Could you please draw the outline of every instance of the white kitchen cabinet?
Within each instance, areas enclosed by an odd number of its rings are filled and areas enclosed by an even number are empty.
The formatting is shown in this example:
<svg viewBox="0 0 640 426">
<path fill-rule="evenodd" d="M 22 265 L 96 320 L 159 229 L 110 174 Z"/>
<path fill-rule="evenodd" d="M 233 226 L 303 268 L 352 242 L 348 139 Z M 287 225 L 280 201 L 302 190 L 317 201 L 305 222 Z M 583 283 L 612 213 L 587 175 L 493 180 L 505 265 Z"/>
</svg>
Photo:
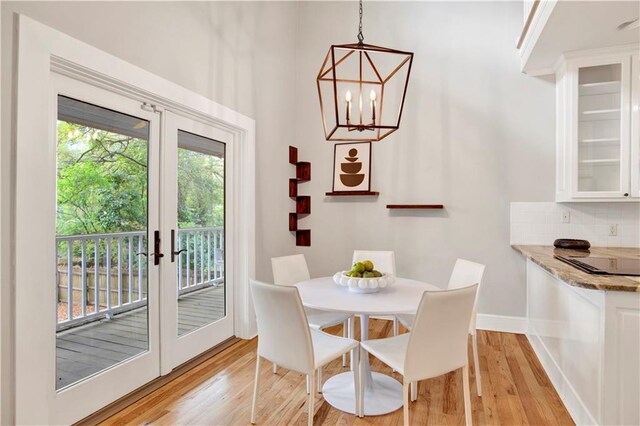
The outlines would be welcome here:
<svg viewBox="0 0 640 426">
<path fill-rule="evenodd" d="M 552 275 L 529 258 L 527 264 L 527 311 L 528 325 L 527 336 L 537 356 L 563 402 L 576 424 L 615 425 L 640 425 L 640 409 L 638 405 L 640 390 L 640 292 L 594 290 L 575 287 Z"/>
<path fill-rule="evenodd" d="M 557 111 L 556 202 L 581 201 L 640 201 L 640 151 L 639 110 L 640 70 L 638 66 L 638 45 L 632 47 L 612 48 L 606 51 L 566 54 L 556 70 L 556 93 Z"/>
<path fill-rule="evenodd" d="M 631 139 L 630 154 L 631 164 L 630 168 L 631 184 L 631 195 L 637 199 L 640 199 L 640 54 L 638 54 L 636 48 L 636 53 L 632 55 L 631 60 L 632 69 L 631 74 L 631 83 L 632 87 L 631 94 Z"/>
</svg>

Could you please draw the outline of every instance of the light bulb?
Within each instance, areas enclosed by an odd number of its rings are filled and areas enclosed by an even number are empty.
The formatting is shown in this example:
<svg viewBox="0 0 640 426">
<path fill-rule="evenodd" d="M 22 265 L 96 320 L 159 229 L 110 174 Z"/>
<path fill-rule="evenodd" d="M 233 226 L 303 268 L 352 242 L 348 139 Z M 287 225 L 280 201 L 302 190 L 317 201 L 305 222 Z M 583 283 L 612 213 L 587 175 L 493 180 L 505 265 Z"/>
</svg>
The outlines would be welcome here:
<svg viewBox="0 0 640 426">
<path fill-rule="evenodd" d="M 370 93 L 370 99 L 371 115 L 372 121 L 375 125 L 376 117 L 376 110 L 377 106 L 376 105 L 376 94 L 374 90 L 372 89 Z"/>
<path fill-rule="evenodd" d="M 352 95 L 349 89 L 346 93 L 345 95 L 346 107 L 346 119 L 347 123 L 349 123 L 351 119 L 351 103 Z"/>
</svg>

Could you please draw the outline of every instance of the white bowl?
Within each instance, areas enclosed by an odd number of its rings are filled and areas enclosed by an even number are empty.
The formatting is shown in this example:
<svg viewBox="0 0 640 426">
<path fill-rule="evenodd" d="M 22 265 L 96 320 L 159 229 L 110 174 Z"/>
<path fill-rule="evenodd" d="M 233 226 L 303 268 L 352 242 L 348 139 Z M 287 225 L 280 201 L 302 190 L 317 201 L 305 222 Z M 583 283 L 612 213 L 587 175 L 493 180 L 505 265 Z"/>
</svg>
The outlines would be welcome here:
<svg viewBox="0 0 640 426">
<path fill-rule="evenodd" d="M 348 277 L 350 276 L 345 275 L 346 271 L 338 272 L 333 276 L 333 281 L 338 285 L 348 288 L 349 291 L 359 293 L 374 293 L 393 284 L 395 280 L 392 274 L 383 273 L 382 277 L 366 278 Z"/>
</svg>

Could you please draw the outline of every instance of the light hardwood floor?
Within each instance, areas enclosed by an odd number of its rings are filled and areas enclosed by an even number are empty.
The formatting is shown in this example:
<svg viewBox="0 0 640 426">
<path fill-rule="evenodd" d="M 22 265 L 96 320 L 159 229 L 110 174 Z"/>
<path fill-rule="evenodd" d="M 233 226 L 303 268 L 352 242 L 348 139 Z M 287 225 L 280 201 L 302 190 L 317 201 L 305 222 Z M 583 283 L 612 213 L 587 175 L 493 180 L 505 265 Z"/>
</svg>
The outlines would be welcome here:
<svg viewBox="0 0 640 426">
<path fill-rule="evenodd" d="M 257 339 L 236 344 L 199 365 L 183 375 L 128 407 L 103 423 L 109 425 L 140 424 L 244 425 L 249 424 Z M 496 424 L 507 425 L 570 425 L 574 424 L 532 350 L 524 335 L 479 331 L 478 339 L 483 389 L 483 397 L 475 395 L 475 377 L 472 369 L 472 401 L 474 425 Z M 257 416 L 257 425 L 307 424 L 307 399 L 304 375 L 279 369 L 277 374 L 272 373 L 270 363 L 264 362 L 261 371 L 261 385 Z M 411 404 L 411 424 L 464 425 L 461 373 L 455 372 L 420 383 L 418 401 Z M 383 416 L 359 418 L 335 409 L 324 401 L 321 394 L 316 395 L 314 425 L 359 424 L 402 425 L 402 410 Z M 370 338 L 390 335 L 390 321 L 372 320 L 370 324 Z M 325 378 L 345 370 L 338 359 L 325 368 Z M 372 370 L 402 378 L 376 360 L 372 360 Z M 336 334 L 341 333 L 341 327 L 335 327 L 329 331 Z"/>
</svg>

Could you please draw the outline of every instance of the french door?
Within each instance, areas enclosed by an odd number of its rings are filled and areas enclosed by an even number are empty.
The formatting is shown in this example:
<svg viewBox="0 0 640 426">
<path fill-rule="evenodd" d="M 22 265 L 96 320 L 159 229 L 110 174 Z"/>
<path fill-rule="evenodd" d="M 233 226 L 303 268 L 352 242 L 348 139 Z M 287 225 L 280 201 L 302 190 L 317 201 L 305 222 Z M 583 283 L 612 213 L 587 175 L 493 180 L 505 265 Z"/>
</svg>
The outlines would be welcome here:
<svg viewBox="0 0 640 426">
<path fill-rule="evenodd" d="M 163 231 L 169 244 L 161 273 L 174 283 L 162 296 L 162 370 L 163 374 L 233 335 L 233 286 L 229 285 L 233 280 L 231 268 L 224 267 L 233 262 L 233 239 L 227 238 L 226 229 L 231 229 L 233 215 L 229 213 L 233 208 L 226 195 L 233 192 L 233 181 L 227 178 L 227 165 L 232 164 L 231 151 L 225 148 L 231 139 L 228 133 L 188 118 L 164 111 L 164 152 L 162 180 L 162 210 Z"/>
<path fill-rule="evenodd" d="M 17 250 L 16 268 L 31 284 L 32 288 L 18 292 L 16 307 L 17 332 L 30 338 L 29 346 L 18 345 L 16 357 L 29 360 L 33 367 L 16 375 L 16 418 L 19 423 L 67 424 L 81 419 L 228 338 L 233 336 L 233 279 L 227 267 L 232 261 L 233 238 L 225 232 L 229 224 L 233 183 L 228 170 L 231 139 L 227 133 L 200 122 L 64 76 L 53 74 L 50 101 L 51 136 L 37 155 L 46 157 L 41 167 L 32 168 L 27 186 L 38 187 L 32 196 L 18 186 L 18 196 L 38 207 L 28 212 L 33 225 L 33 239 L 28 250 Z M 18 157 L 18 168 L 30 168 L 29 157 Z"/>
</svg>

